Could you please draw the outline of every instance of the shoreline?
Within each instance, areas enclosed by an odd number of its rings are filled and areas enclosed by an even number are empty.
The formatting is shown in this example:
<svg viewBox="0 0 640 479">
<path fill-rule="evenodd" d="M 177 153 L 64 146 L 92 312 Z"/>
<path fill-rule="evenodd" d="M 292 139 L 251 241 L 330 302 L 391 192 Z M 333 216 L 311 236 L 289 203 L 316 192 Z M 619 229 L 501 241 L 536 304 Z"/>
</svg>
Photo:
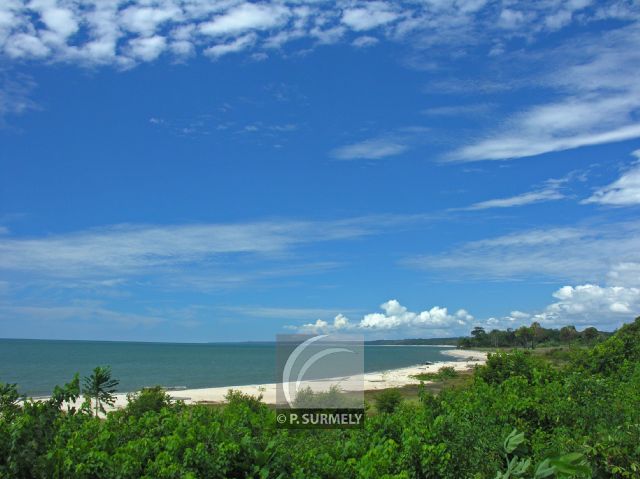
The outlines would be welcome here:
<svg viewBox="0 0 640 479">
<path fill-rule="evenodd" d="M 443 367 L 452 367 L 457 371 L 471 370 L 474 366 L 482 364 L 486 361 L 487 353 L 482 351 L 453 349 L 442 352 L 456 359 L 449 361 L 439 361 L 429 365 L 421 364 L 405 367 L 365 373 L 361 376 L 364 383 L 364 391 L 375 391 L 385 389 L 401 387 L 421 383 L 412 376 L 424 373 L 434 373 Z M 276 404 L 277 383 L 225 386 L 166 391 L 173 400 L 181 400 L 190 405 L 195 404 L 220 404 L 225 402 L 225 397 L 229 390 L 239 391 L 244 394 L 255 396 L 262 395 L 262 402 L 271 405 Z M 118 393 L 114 395 L 116 400 L 113 407 L 106 407 L 107 411 L 125 407 L 127 403 L 127 393 Z M 317 381 L 317 390 L 325 390 L 336 381 Z M 78 408 L 82 403 L 84 398 L 80 398 L 73 404 Z M 344 383 L 348 383 L 355 378 L 343 378 Z M 48 398 L 37 398 L 43 400 Z"/>
</svg>

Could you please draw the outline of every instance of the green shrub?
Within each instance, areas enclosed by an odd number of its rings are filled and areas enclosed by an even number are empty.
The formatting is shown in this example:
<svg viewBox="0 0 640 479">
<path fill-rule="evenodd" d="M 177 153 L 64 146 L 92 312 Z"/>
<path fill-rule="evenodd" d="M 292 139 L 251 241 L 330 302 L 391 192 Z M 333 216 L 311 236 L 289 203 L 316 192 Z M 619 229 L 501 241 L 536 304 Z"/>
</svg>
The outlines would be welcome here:
<svg viewBox="0 0 640 479">
<path fill-rule="evenodd" d="M 162 408 L 170 406 L 171 402 L 171 398 L 160 385 L 155 387 L 145 388 L 137 393 L 127 395 L 127 399 L 128 403 L 126 407 L 127 413 L 134 416 L 141 416 L 149 411 L 159 412 Z"/>
<path fill-rule="evenodd" d="M 511 377 L 518 376 L 525 378 L 529 383 L 538 377 L 552 375 L 552 370 L 548 363 L 541 359 L 533 356 L 527 351 L 516 350 L 511 352 L 498 352 L 489 354 L 486 363 L 478 368 L 476 375 L 481 379 L 490 384 L 499 384 Z"/>
<path fill-rule="evenodd" d="M 401 393 L 398 389 L 385 389 L 376 395 L 374 399 L 377 411 L 383 413 L 393 413 L 403 400 Z"/>
</svg>

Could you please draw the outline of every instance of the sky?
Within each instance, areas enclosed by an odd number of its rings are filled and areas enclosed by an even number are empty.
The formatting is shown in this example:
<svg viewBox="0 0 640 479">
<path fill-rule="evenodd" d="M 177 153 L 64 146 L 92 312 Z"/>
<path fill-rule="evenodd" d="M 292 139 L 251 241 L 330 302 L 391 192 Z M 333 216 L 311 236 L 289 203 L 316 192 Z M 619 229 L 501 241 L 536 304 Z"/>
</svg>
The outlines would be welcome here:
<svg viewBox="0 0 640 479">
<path fill-rule="evenodd" d="M 275 339 L 276 333 L 349 331 L 371 338 L 466 336 L 474 326 L 505 329 L 537 321 L 546 327 L 591 326 L 610 331 L 640 315 L 640 12 L 638 2 L 433 0 L 405 2 L 359 1 L 127 0 L 5 0 L 0 3 L 0 337 L 21 338 L 207 342 Z"/>
</svg>

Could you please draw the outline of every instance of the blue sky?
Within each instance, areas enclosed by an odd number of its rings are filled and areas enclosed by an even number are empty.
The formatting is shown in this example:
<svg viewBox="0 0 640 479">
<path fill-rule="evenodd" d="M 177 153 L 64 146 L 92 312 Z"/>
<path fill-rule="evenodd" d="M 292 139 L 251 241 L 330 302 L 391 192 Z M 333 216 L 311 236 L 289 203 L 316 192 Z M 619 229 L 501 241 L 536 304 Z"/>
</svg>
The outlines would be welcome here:
<svg viewBox="0 0 640 479">
<path fill-rule="evenodd" d="M 371 337 L 435 337 L 465 334 L 475 325 L 504 328 L 538 321 L 550 327 L 572 324 L 612 330 L 640 313 L 640 8 L 632 2 L 547 1 L 534 3 L 467 1 L 383 2 L 103 1 L 11 0 L 0 5 L 0 337 L 173 341 L 270 340 L 279 332 L 353 330 Z"/>
</svg>

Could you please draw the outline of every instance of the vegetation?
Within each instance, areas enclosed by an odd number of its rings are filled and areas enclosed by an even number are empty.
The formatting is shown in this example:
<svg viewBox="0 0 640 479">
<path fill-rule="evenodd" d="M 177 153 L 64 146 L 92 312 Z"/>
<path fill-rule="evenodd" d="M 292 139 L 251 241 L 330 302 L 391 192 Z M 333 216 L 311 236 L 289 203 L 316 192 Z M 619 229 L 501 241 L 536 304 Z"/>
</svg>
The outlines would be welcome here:
<svg viewBox="0 0 640 479">
<path fill-rule="evenodd" d="M 443 366 L 435 373 L 423 373 L 412 376 L 418 380 L 425 381 L 440 381 L 448 379 L 457 378 L 458 374 L 454 367 L 448 366 Z"/>
<path fill-rule="evenodd" d="M 508 478 L 578 477 L 589 478 L 640 478 L 640 317 L 609 338 L 573 352 L 564 365 L 552 365 L 546 358 L 523 350 L 491 354 L 486 365 L 478 367 L 468 385 L 443 389 L 437 396 L 424 389 L 418 401 L 399 401 L 391 408 L 368 416 L 363 430 L 284 430 L 277 427 L 275 412 L 256 398 L 231 391 L 226 407 L 192 406 L 168 401 L 159 389 L 130 396 L 128 407 L 97 417 L 86 407 L 77 410 L 66 404 L 79 398 L 80 389 L 77 375 L 69 384 L 55 389 L 49 401 L 20 401 L 15 385 L 0 385 L 0 478 L 223 478 L 227 477 L 284 478 Z"/>
<path fill-rule="evenodd" d="M 375 398 L 375 403 L 377 411 L 381 413 L 393 413 L 398 407 L 401 403 L 403 399 L 402 395 L 398 389 L 393 388 L 381 391 Z"/>
<path fill-rule="evenodd" d="M 119 381 L 111 377 L 111 371 L 110 367 L 96 366 L 91 375 L 84 378 L 84 388 L 83 392 L 89 404 L 93 399 L 94 404 L 95 414 L 97 417 L 100 412 L 104 413 L 105 411 L 103 404 L 113 405 L 115 401 L 114 393 L 116 392 Z"/>
<path fill-rule="evenodd" d="M 538 322 L 534 322 L 529 326 L 522 326 L 516 330 L 510 329 L 504 331 L 495 329 L 487 333 L 484 328 L 478 326 L 473 329 L 469 337 L 458 339 L 457 345 L 464 348 L 483 347 L 502 348 L 521 347 L 533 349 L 537 346 L 582 345 L 592 345 L 609 337 L 612 333 L 602 332 L 593 327 L 588 327 L 579 333 L 573 325 L 565 326 L 560 329 L 543 328 Z"/>
</svg>

